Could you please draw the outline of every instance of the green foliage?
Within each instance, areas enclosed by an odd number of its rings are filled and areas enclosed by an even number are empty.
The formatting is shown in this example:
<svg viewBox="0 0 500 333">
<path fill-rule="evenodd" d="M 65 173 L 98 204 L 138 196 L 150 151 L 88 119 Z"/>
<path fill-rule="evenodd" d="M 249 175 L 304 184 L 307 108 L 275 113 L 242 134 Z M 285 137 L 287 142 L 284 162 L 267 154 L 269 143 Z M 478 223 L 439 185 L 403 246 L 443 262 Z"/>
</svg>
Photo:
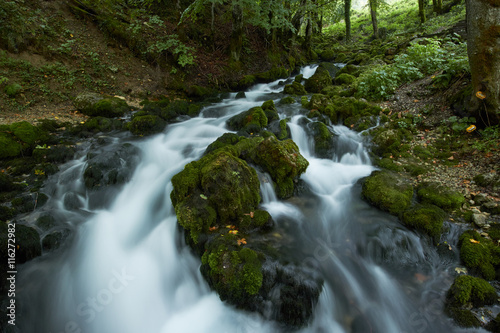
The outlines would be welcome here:
<svg viewBox="0 0 500 333">
<path fill-rule="evenodd" d="M 157 58 L 159 58 L 167 53 L 174 55 L 177 59 L 177 63 L 182 67 L 194 64 L 195 57 L 193 54 L 194 49 L 191 47 L 185 45 L 184 43 L 180 42 L 178 35 L 174 34 L 170 35 L 167 35 L 150 45 L 145 53 L 153 54 Z"/>
<path fill-rule="evenodd" d="M 447 119 L 447 120 L 443 121 L 445 125 L 449 126 L 452 130 L 453 132 L 458 133 L 463 133 L 470 125 L 475 123 L 476 121 L 477 120 L 473 117 L 466 117 L 460 118 L 456 116 L 452 116 Z"/>
<path fill-rule="evenodd" d="M 449 83 L 454 76 L 469 70 L 465 43 L 449 41 L 444 43 L 433 39 L 425 39 L 423 42 L 414 44 L 407 48 L 405 53 L 396 56 L 393 64 L 381 65 L 372 68 L 361 75 L 358 80 L 358 95 L 367 98 L 374 100 L 381 100 L 390 96 L 400 85 L 432 74 L 440 70 L 442 76 L 438 76 L 435 83 L 438 84 Z"/>
</svg>

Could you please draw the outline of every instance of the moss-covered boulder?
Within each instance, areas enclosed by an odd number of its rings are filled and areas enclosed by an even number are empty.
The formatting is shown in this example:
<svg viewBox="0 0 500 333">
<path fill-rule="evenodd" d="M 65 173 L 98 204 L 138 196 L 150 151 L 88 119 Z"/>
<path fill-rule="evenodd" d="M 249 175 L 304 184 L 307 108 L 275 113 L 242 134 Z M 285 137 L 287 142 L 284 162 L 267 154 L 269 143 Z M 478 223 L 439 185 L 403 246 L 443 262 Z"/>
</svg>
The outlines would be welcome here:
<svg viewBox="0 0 500 333">
<path fill-rule="evenodd" d="M 400 129 L 389 129 L 381 127 L 369 132 L 372 136 L 372 149 L 373 153 L 379 156 L 386 158 L 391 158 L 400 154 L 401 149 L 406 141 L 411 138 L 411 134 L 407 131 Z"/>
<path fill-rule="evenodd" d="M 249 110 L 241 113 L 231 118 L 227 121 L 227 125 L 230 130 L 241 131 L 239 132 L 250 134 L 256 134 L 266 127 L 268 123 L 268 119 L 264 110 L 260 107 L 254 107 Z"/>
<path fill-rule="evenodd" d="M 355 80 L 356 78 L 352 75 L 345 73 L 343 73 L 335 77 L 334 82 L 335 80 L 335 84 L 339 85 L 346 84 L 352 84 Z"/>
<path fill-rule="evenodd" d="M 257 83 L 257 77 L 254 75 L 247 75 L 245 76 L 239 80 L 237 86 L 240 89 L 245 89 Z"/>
<path fill-rule="evenodd" d="M 454 282 L 447 293 L 445 303 L 445 313 L 452 318 L 460 327 L 480 327 L 482 324 L 478 317 L 470 309 L 491 305 L 497 303 L 497 294 L 494 287 L 484 280 L 483 279 L 467 275 L 462 275 L 455 278 Z"/>
<path fill-rule="evenodd" d="M 472 230 L 464 232 L 460 237 L 458 245 L 460 249 L 460 257 L 465 266 L 469 269 L 470 272 L 479 276 L 487 280 L 491 280 L 498 278 L 499 274 L 497 272 L 500 267 L 500 248 L 495 245 L 491 240 L 481 236 L 478 232 Z"/>
<path fill-rule="evenodd" d="M 314 144 L 314 151 L 316 156 L 322 158 L 332 158 L 334 151 L 334 140 L 335 136 L 325 124 L 321 122 L 315 121 L 308 124 L 308 130 L 310 130 L 313 136 Z"/>
<path fill-rule="evenodd" d="M 162 132 L 165 128 L 167 124 L 162 118 L 156 115 L 141 115 L 137 116 L 134 116 L 131 121 L 127 124 L 127 128 L 135 135 L 149 135 Z"/>
<path fill-rule="evenodd" d="M 123 116 L 127 112 L 131 110 L 131 109 L 128 105 L 123 99 L 116 97 L 109 96 L 105 96 L 95 93 L 81 93 L 74 99 L 74 104 L 75 108 L 84 114 L 90 116 L 100 116 L 110 118 L 119 117 Z"/>
<path fill-rule="evenodd" d="M 22 151 L 22 147 L 21 143 L 20 143 L 13 138 L 13 136 L 8 133 L 4 132 L 0 132 L 0 159 L 2 159 L 19 156 L 20 155 Z"/>
<path fill-rule="evenodd" d="M 374 171 L 370 176 L 364 179 L 362 187 L 362 195 L 369 203 L 382 210 L 397 215 L 401 214 L 411 206 L 411 202 L 413 195 L 413 186 L 404 178 L 398 174 L 388 171 Z"/>
<path fill-rule="evenodd" d="M 273 66 L 270 70 L 256 74 L 255 76 L 258 82 L 271 82 L 279 79 L 286 78 L 289 76 L 289 72 L 286 68 L 277 66 Z"/>
<path fill-rule="evenodd" d="M 121 130 L 123 127 L 123 122 L 118 119 L 115 119 L 98 116 L 99 117 L 93 117 L 88 119 L 85 123 L 81 125 L 86 131 L 93 133 L 105 132 L 109 132 L 117 130 Z"/>
<path fill-rule="evenodd" d="M 305 170 L 307 162 L 301 157 L 295 144 L 291 140 L 279 141 L 271 134 L 267 139 L 260 137 L 245 137 L 227 132 L 208 147 L 203 157 L 186 165 L 184 169 L 172 178 L 173 189 L 171 199 L 175 209 L 179 225 L 184 229 L 186 241 L 201 258 L 201 272 L 209 284 L 219 295 L 222 300 L 239 308 L 260 313 L 270 320 L 276 320 L 287 325 L 300 327 L 307 323 L 312 314 L 322 288 L 322 281 L 314 278 L 314 274 L 301 267 L 292 272 L 275 258 L 275 254 L 280 245 L 277 241 L 269 242 L 268 238 L 274 224 L 269 213 L 258 208 L 260 203 L 260 182 L 256 171 L 248 163 L 270 173 L 275 183 L 287 181 L 283 178 L 290 178 L 293 188 L 293 179 Z M 277 308 L 273 313 L 265 312 L 266 305 Z M 271 108 L 270 103 L 263 106 Z"/>
<path fill-rule="evenodd" d="M 206 232 L 217 221 L 224 223 L 232 223 L 238 227 L 240 222 L 237 218 L 256 209 L 260 201 L 259 189 L 260 184 L 255 170 L 248 166 L 246 162 L 226 151 L 219 149 L 187 165 L 184 170 L 172 178 L 173 190 L 171 196 L 172 201 L 175 207 L 180 225 L 189 232 L 193 241 L 197 244 L 199 233 Z"/>
<path fill-rule="evenodd" d="M 436 183 L 427 182 L 419 184 L 417 188 L 417 195 L 421 202 L 428 203 L 435 205 L 447 211 L 451 211 L 459 208 L 465 203 L 465 199 L 463 195 L 459 192 L 453 190 L 443 185 Z"/>
<path fill-rule="evenodd" d="M 307 94 L 307 92 L 305 88 L 300 82 L 294 81 L 292 84 L 286 85 L 285 84 L 284 91 L 285 94 L 302 96 Z"/>
<path fill-rule="evenodd" d="M 282 119 L 280 120 L 276 120 L 269 124 L 268 129 L 280 140 L 284 140 L 290 138 L 291 135 L 289 127 L 287 125 L 287 119 Z"/>
<path fill-rule="evenodd" d="M 320 93 L 322 89 L 327 86 L 332 85 L 332 78 L 329 72 L 326 68 L 319 66 L 314 74 L 310 78 L 306 79 L 305 84 L 305 88 L 307 92 L 312 93 Z"/>
<path fill-rule="evenodd" d="M 242 304 L 248 303 L 248 298 L 257 294 L 262 286 L 263 276 L 261 271 L 262 265 L 262 259 L 259 259 L 259 253 L 249 248 L 244 248 L 240 250 L 230 250 L 221 245 L 217 250 L 210 252 L 207 251 L 202 257 L 202 263 L 205 267 L 202 271 L 211 285 L 217 290 L 220 296 L 221 300 L 225 301 L 229 300 L 233 303 Z"/>
<path fill-rule="evenodd" d="M 378 116 L 382 109 L 363 100 L 352 97 L 340 97 L 332 99 L 328 106 L 325 107 L 323 113 L 330 118 L 333 123 L 343 122 L 347 127 L 355 124 L 363 117 Z"/>
<path fill-rule="evenodd" d="M 288 198 L 293 195 L 294 187 L 294 182 L 307 168 L 309 163 L 300 153 L 296 144 L 291 140 L 278 141 L 276 137 L 272 136 L 259 143 L 251 153 L 251 159 L 258 165 L 271 175 L 277 186 L 276 192 L 279 198 Z"/>
<path fill-rule="evenodd" d="M 443 210 L 436 206 L 429 204 L 419 204 L 403 212 L 402 221 L 407 227 L 418 230 L 428 235 L 437 243 L 441 234 L 444 220 L 447 215 Z"/>
<path fill-rule="evenodd" d="M 265 102 L 264 102 L 261 107 L 263 109 L 266 116 L 268 120 L 268 123 L 279 119 L 279 115 L 278 114 L 277 109 L 273 100 L 269 100 Z"/>
<path fill-rule="evenodd" d="M 487 305 L 492 305 L 497 302 L 497 295 L 494 287 L 483 279 L 467 275 L 462 275 L 455 278 L 455 279 L 447 294 L 447 305 L 454 307 L 464 307 L 467 303 L 471 303 L 475 307 L 479 307 Z"/>
</svg>

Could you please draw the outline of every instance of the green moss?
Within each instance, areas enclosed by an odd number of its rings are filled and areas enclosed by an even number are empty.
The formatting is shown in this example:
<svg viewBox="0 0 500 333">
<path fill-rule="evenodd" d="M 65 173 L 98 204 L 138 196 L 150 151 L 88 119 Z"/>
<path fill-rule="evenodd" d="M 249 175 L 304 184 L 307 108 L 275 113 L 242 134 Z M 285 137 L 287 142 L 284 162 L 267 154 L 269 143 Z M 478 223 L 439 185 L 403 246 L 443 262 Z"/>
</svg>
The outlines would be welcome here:
<svg viewBox="0 0 500 333">
<path fill-rule="evenodd" d="M 277 193 L 280 198 L 287 198 L 291 196 L 294 188 L 293 181 L 305 171 L 309 163 L 300 153 L 296 144 L 291 140 L 278 141 L 276 137 L 272 136 L 259 143 L 255 149 L 251 154 L 250 158 L 267 172 L 269 173 L 277 185 Z"/>
<path fill-rule="evenodd" d="M 417 188 L 417 194 L 419 198 L 422 202 L 427 203 L 433 204 L 445 210 L 450 211 L 455 209 L 459 209 L 463 204 L 465 200 L 464 196 L 460 193 L 452 190 L 442 185 L 435 183 L 421 183 Z"/>
<path fill-rule="evenodd" d="M 307 92 L 312 93 L 320 93 L 322 89 L 327 86 L 332 85 L 332 78 L 328 70 L 322 67 L 318 67 L 316 71 L 311 77 L 307 79 L 304 86 Z"/>
<path fill-rule="evenodd" d="M 459 237 L 460 257 L 466 267 L 472 272 L 488 280 L 493 280 L 496 276 L 496 270 L 499 266 L 500 262 L 500 248 L 496 247 L 491 240 L 482 237 L 475 231 L 466 231 Z"/>
<path fill-rule="evenodd" d="M 447 295 L 447 305 L 454 307 L 462 307 L 470 302 L 475 307 L 479 307 L 496 303 L 497 295 L 494 287 L 492 286 L 486 281 L 480 278 L 467 275 L 461 275 L 456 278 L 453 284 L 450 288 Z"/>
<path fill-rule="evenodd" d="M 7 95 L 8 96 L 12 98 L 19 94 L 22 90 L 23 89 L 22 86 L 16 83 L 17 84 L 11 84 L 7 85 L 4 89 L 4 91 Z"/>
<path fill-rule="evenodd" d="M 291 96 L 287 96 L 287 97 L 281 99 L 279 103 L 279 104 L 284 105 L 293 104 L 295 103 L 295 99 L 292 97 Z"/>
<path fill-rule="evenodd" d="M 269 123 L 275 120 L 277 120 L 279 119 L 279 115 L 278 115 L 276 106 L 275 105 L 273 100 L 269 100 L 265 102 L 264 102 L 261 107 L 264 111 L 265 114 L 267 118 L 267 123 Z M 268 124 L 264 125 L 267 126 L 267 125 Z"/>
<path fill-rule="evenodd" d="M 320 58 L 325 61 L 333 61 L 335 58 L 335 50 L 330 48 L 331 49 L 327 49 L 320 52 L 319 55 Z"/>
<path fill-rule="evenodd" d="M 421 175 L 427 173 L 428 171 L 428 169 L 418 164 L 408 164 L 404 166 L 405 171 L 406 171 L 411 174 L 409 175 L 416 176 Z"/>
<path fill-rule="evenodd" d="M 10 129 L 15 137 L 24 142 L 30 145 L 34 145 L 40 138 L 40 130 L 26 121 L 18 122 L 10 125 Z"/>
<path fill-rule="evenodd" d="M 268 71 L 260 73 L 257 74 L 256 77 L 259 82 L 271 82 L 281 78 L 286 78 L 290 75 L 287 69 L 283 67 L 277 67 L 275 66 Z"/>
<path fill-rule="evenodd" d="M 410 207 L 413 194 L 413 188 L 407 181 L 397 174 L 387 171 L 375 171 L 363 182 L 362 191 L 363 197 L 369 202 L 380 209 L 395 215 L 401 214 Z"/>
<path fill-rule="evenodd" d="M 309 126 L 312 131 L 313 135 L 314 145 L 314 149 L 316 156 L 323 158 L 330 158 L 333 156 L 334 142 L 334 135 L 323 122 L 312 122 Z"/>
<path fill-rule="evenodd" d="M 257 79 L 256 76 L 252 75 L 245 75 L 238 83 L 238 87 L 242 89 L 243 89 L 247 88 L 256 83 L 257 83 Z"/>
<path fill-rule="evenodd" d="M 280 131 L 277 135 L 277 137 L 279 140 L 283 140 L 289 137 L 289 134 L 287 128 L 287 121 L 286 119 L 282 119 L 279 123 Z"/>
<path fill-rule="evenodd" d="M 254 107 L 249 110 L 241 113 L 231 118 L 227 122 L 228 128 L 232 130 L 236 130 L 245 132 L 250 133 L 259 132 L 268 125 L 268 119 L 264 110 L 260 107 Z"/>
<path fill-rule="evenodd" d="M 0 132 L 0 159 L 19 156 L 21 153 L 22 149 L 22 145 L 13 139 L 11 135 L 4 133 Z"/>
<path fill-rule="evenodd" d="M 154 115 L 143 115 L 141 116 L 135 116 L 132 121 L 127 124 L 128 129 L 135 135 L 148 135 L 161 132 L 166 127 L 166 123 L 163 119 L 158 116 Z"/>
<path fill-rule="evenodd" d="M 346 73 L 343 73 L 335 77 L 335 82 L 337 85 L 348 84 L 352 84 L 355 80 L 356 79 L 355 77 L 351 75 Z"/>
<path fill-rule="evenodd" d="M 383 158 L 381 159 L 376 161 L 376 165 L 380 167 L 381 168 L 397 172 L 400 172 L 404 170 L 404 167 L 401 165 L 395 163 L 393 159 L 387 158 Z"/>
<path fill-rule="evenodd" d="M 381 108 L 377 106 L 368 103 L 362 100 L 357 99 L 353 97 L 341 97 L 332 99 L 328 105 L 321 112 L 328 116 L 333 123 L 338 123 L 343 120 L 346 126 L 354 124 L 362 117 L 376 116 L 380 114 Z M 349 124 L 345 121 L 349 118 Z"/>
<path fill-rule="evenodd" d="M 442 231 L 443 222 L 446 217 L 446 213 L 438 207 L 433 205 L 425 204 L 427 205 L 417 205 L 405 211 L 402 216 L 402 220 L 404 224 L 408 227 L 421 231 L 433 238 L 436 243 L 438 242 Z"/>
<path fill-rule="evenodd" d="M 451 317 L 459 326 L 467 328 L 470 327 L 481 327 L 481 322 L 470 310 L 458 308 L 451 307 L 453 308 L 447 308 L 446 311 L 447 315 Z"/>
<path fill-rule="evenodd" d="M 94 117 L 87 120 L 82 126 L 87 130 L 93 132 L 109 132 L 115 130 L 119 130 L 123 128 L 123 124 L 120 120 L 103 117 Z"/>
<path fill-rule="evenodd" d="M 307 92 L 305 88 L 300 82 L 295 81 L 291 84 L 287 85 L 285 85 L 284 92 L 285 94 L 302 96 L 307 94 Z"/>
</svg>

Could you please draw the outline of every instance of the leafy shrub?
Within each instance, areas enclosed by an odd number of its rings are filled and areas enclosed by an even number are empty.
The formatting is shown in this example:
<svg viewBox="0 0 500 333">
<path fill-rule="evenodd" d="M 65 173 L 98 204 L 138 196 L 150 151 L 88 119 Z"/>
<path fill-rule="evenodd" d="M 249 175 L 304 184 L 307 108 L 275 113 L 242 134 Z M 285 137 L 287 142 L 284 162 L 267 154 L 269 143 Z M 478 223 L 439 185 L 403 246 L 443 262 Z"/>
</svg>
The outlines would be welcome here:
<svg viewBox="0 0 500 333">
<path fill-rule="evenodd" d="M 389 65 L 384 65 L 375 67 L 359 76 L 357 88 L 359 96 L 374 100 L 379 100 L 384 99 L 391 95 L 398 86 L 437 72 L 441 70 L 440 74 L 434 78 L 436 83 L 442 86 L 446 86 L 451 82 L 452 78 L 461 73 L 469 70 L 467 57 L 466 44 L 453 39 L 444 43 L 431 39 L 426 39 L 421 43 L 416 43 L 407 48 L 406 53 L 396 56 L 394 63 Z"/>
</svg>

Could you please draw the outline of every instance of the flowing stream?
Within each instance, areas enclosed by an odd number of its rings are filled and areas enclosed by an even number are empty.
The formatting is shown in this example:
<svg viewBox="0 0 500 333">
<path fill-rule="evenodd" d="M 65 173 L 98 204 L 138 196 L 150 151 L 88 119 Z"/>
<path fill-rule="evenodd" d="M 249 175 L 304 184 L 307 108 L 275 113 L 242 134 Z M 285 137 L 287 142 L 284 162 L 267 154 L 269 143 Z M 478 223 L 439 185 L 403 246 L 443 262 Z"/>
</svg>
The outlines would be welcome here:
<svg viewBox="0 0 500 333">
<path fill-rule="evenodd" d="M 21 267 L 18 284 L 18 300 L 21 305 L 17 329 L 23 333 L 52 333 L 87 332 L 91 333 L 278 332 L 282 330 L 276 323 L 266 321 L 257 315 L 240 311 L 221 302 L 215 293 L 211 291 L 199 272 L 200 262 L 183 242 L 169 196 L 172 189 L 170 179 L 188 163 L 199 158 L 209 144 L 226 132 L 225 121 L 236 114 L 271 99 L 275 101 L 282 118 L 288 117 L 292 137 L 310 164 L 302 179 L 310 189 L 310 196 L 279 201 L 265 175 L 261 175 L 262 206 L 269 211 L 279 227 L 287 230 L 296 242 L 290 253 L 320 272 L 325 281 L 324 287 L 310 324 L 301 332 L 357 332 L 361 333 L 460 332 L 442 312 L 445 294 L 453 279 L 453 271 L 459 259 L 444 260 L 428 242 L 401 225 L 396 218 L 372 208 L 360 199 L 361 188 L 357 181 L 376 170 L 370 163 L 364 137 L 343 126 L 331 124 L 328 128 L 337 135 L 335 153 L 328 159 L 315 158 L 312 140 L 307 130 L 308 119 L 304 117 L 300 102 L 280 107 L 283 86 L 275 82 L 251 87 L 243 99 L 235 99 L 235 94 L 219 103 L 205 108 L 199 117 L 168 126 L 163 133 L 141 140 L 123 134 L 101 139 L 110 150 L 127 141 L 141 150 L 140 162 L 130 180 L 117 193 L 109 192 L 98 200 L 109 201 L 108 205 L 93 204 L 81 178 L 87 162 L 86 153 L 94 147 L 88 143 L 81 145 L 81 157 L 63 166 L 60 172 L 48 180 L 44 190 L 50 195 L 50 202 L 27 218 L 33 221 L 47 211 L 65 221 L 53 228 L 72 229 L 72 235 L 61 249 L 47 253 Z M 64 203 L 69 193 L 80 203 L 78 208 L 69 209 Z M 451 240 L 458 231 L 452 225 L 445 236 Z M 303 68 L 304 77 L 311 76 L 316 67 Z"/>
</svg>

